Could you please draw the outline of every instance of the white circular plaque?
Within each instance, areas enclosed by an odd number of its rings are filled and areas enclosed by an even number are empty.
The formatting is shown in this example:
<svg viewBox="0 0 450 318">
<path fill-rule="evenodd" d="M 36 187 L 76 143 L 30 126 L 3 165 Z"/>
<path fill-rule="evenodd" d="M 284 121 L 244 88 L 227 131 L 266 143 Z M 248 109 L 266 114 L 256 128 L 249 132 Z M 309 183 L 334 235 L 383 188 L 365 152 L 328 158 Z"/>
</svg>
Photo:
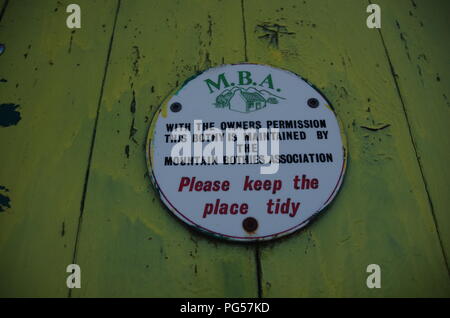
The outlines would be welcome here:
<svg viewBox="0 0 450 318">
<path fill-rule="evenodd" d="M 210 69 L 188 80 L 171 96 L 164 101 L 153 119 L 149 132 L 147 144 L 147 160 L 152 181 L 168 209 L 184 222 L 206 233 L 232 240 L 244 241 L 267 240 L 286 235 L 303 227 L 332 201 L 340 188 L 345 170 L 347 154 L 344 137 L 337 118 L 329 103 L 317 90 L 296 74 L 269 66 L 252 64 L 225 65 Z"/>
</svg>

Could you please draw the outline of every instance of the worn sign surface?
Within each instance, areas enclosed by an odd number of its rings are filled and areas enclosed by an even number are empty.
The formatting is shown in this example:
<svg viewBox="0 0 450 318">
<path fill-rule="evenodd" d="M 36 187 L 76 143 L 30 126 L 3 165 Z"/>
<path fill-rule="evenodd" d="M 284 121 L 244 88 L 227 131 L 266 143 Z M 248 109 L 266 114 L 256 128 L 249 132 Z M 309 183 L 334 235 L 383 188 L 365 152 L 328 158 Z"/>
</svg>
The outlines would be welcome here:
<svg viewBox="0 0 450 318">
<path fill-rule="evenodd" d="M 330 203 L 337 193 L 342 182 L 346 164 L 346 153 L 345 140 L 339 122 L 328 101 L 308 83 L 296 74 L 268 66 L 251 64 L 223 65 L 210 69 L 186 81 L 173 95 L 166 99 L 153 119 L 148 136 L 147 155 L 150 175 L 165 205 L 181 220 L 194 227 L 207 233 L 227 239 L 245 241 L 273 239 L 290 233 L 306 225 L 313 217 Z"/>
</svg>

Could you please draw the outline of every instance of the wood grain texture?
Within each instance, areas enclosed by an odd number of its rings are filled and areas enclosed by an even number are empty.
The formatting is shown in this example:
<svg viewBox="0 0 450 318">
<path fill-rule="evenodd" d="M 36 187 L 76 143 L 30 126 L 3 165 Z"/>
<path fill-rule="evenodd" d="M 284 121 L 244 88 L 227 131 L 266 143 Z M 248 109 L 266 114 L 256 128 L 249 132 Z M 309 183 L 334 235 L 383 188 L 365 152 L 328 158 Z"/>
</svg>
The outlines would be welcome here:
<svg viewBox="0 0 450 318">
<path fill-rule="evenodd" d="M 151 184 L 147 172 L 144 149 L 151 118 L 164 98 L 176 87 L 198 71 L 222 63 L 238 62 L 244 59 L 243 32 L 240 1 L 163 1 L 122 1 L 100 113 L 84 212 L 76 261 L 83 269 L 84 287 L 73 292 L 74 297 L 98 296 L 179 297 L 253 297 L 257 295 L 257 279 L 254 252 L 251 247 L 213 241 L 188 229 L 164 208 Z"/>
<path fill-rule="evenodd" d="M 244 7 L 247 33 L 247 52 L 249 61 L 270 64 L 297 72 L 319 87 L 331 101 L 344 124 L 349 144 L 349 163 L 342 190 L 325 214 L 306 230 L 282 241 L 265 245 L 261 252 L 262 284 L 263 296 L 275 297 L 330 296 L 450 296 L 449 278 L 408 127 L 379 33 L 366 27 L 366 3 L 361 1 L 286 1 L 279 3 L 247 0 Z M 382 271 L 382 289 L 368 289 L 366 285 L 366 266 L 373 263 L 380 264 Z M 376 128 L 386 124 L 391 125 L 383 130 L 373 131 L 366 128 Z"/>
<path fill-rule="evenodd" d="M 402 1 L 379 1 L 383 11 L 383 25 L 381 31 L 390 58 L 392 62 L 399 89 L 399 93 L 402 97 L 416 151 L 421 164 L 421 168 L 428 193 L 433 214 L 440 234 L 441 242 L 447 258 L 447 268 L 450 254 L 450 215 L 449 211 L 450 201 L 449 191 L 450 167 L 447 163 L 449 157 L 450 141 L 450 128 L 449 124 L 450 112 L 450 44 L 444 39 L 448 37 L 446 33 L 450 28 L 450 1 Z"/>
<path fill-rule="evenodd" d="M 203 0 L 176 1 L 136 0 L 75 1 L 82 7 L 82 30 L 67 30 L 65 8 L 71 1 L 10 0 L 0 22 L 0 42 L 7 46 L 0 58 L 0 105 L 9 107 L 8 117 L 0 116 L 0 296 L 143 297 L 332 297 L 450 296 L 448 260 L 450 242 L 448 142 L 449 86 L 448 1 L 400 0 L 396 1 L 378 0 L 382 10 L 382 30 L 371 30 L 366 27 L 368 1 L 356 0 L 335 1 Z M 145 146 L 150 121 L 163 99 L 188 78 L 202 70 L 224 63 L 246 62 L 267 64 L 296 72 L 314 83 L 332 103 L 345 128 L 350 153 L 347 172 L 339 195 L 318 220 L 300 232 L 274 242 L 257 245 L 233 244 L 209 238 L 186 227 L 162 205 L 146 173 Z M 74 261 L 82 268 L 82 288 L 69 292 L 66 286 L 66 266 Z M 380 264 L 382 272 L 382 289 L 366 288 L 367 264 Z M 0 0 L 1 9 L 7 0 Z"/>
<path fill-rule="evenodd" d="M 0 149 L 1 156 L 0 179 L 0 193 L 11 200 L 0 216 L 0 293 L 1 297 L 30 296 L 67 296 L 66 266 L 72 263 L 73 250 L 79 214 L 80 202 L 102 74 L 112 22 L 114 5 L 109 1 L 77 1 L 87 12 L 83 17 L 84 28 L 73 33 L 66 26 L 66 16 L 65 9 L 69 1 L 10 1 L 0 24 L 0 42 L 7 46 L 0 59 L 0 104 L 20 105 L 14 110 L 20 113 L 20 120 L 14 125 L 0 126 Z"/>
</svg>

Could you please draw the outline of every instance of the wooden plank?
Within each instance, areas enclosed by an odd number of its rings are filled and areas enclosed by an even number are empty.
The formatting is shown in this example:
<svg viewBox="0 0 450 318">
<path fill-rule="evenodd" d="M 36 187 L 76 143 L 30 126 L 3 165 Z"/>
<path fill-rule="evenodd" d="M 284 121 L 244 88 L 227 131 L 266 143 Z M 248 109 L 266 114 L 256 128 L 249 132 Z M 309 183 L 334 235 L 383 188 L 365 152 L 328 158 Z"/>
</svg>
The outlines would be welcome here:
<svg viewBox="0 0 450 318">
<path fill-rule="evenodd" d="M 414 141 L 434 213 L 441 240 L 447 259 L 447 268 L 450 254 L 450 215 L 448 211 L 450 204 L 450 198 L 448 194 L 450 175 L 450 167 L 447 162 L 449 155 L 450 141 L 447 137 L 450 133 L 449 119 L 450 115 L 450 66 L 449 62 L 450 50 L 450 44 L 445 39 L 450 28 L 450 2 L 446 1 L 404 1 L 379 1 L 382 11 L 383 25 L 381 31 L 388 52 L 393 65 Z"/>
<path fill-rule="evenodd" d="M 366 8 L 368 3 L 363 1 L 286 1 L 282 2 L 246 0 L 244 5 L 248 56 L 250 62 L 267 63 L 297 72 L 319 87 L 332 102 L 344 124 L 349 144 L 349 163 L 342 190 L 325 214 L 306 230 L 278 243 L 265 244 L 261 251 L 262 296 L 285 296 L 290 297 L 313 296 L 449 296 L 449 278 L 408 127 L 383 46 L 378 31 L 366 28 Z M 368 289 L 366 285 L 366 266 L 373 263 L 381 265 L 382 289 Z M 372 131 L 362 127 L 377 128 L 386 124 L 391 125 L 383 130 Z"/>
<path fill-rule="evenodd" d="M 144 149 L 150 121 L 158 106 L 169 92 L 197 71 L 222 63 L 238 62 L 244 60 L 244 50 L 241 8 L 239 1 L 171 1 L 155 2 L 143 1 L 122 1 L 100 114 L 84 212 L 76 261 L 82 267 L 84 286 L 79 290 L 74 290 L 72 296 L 183 297 L 219 297 L 257 296 L 257 280 L 254 251 L 247 246 L 217 242 L 190 231 L 164 208 L 151 184 L 147 172 Z"/>
<path fill-rule="evenodd" d="M 66 266 L 72 263 L 73 251 L 79 215 L 80 202 L 103 70 L 110 36 L 115 6 L 113 2 L 81 0 L 76 2 L 82 7 L 82 29 L 73 32 L 66 27 L 66 7 L 71 1 L 10 1 L 0 24 L 0 42 L 5 43 L 6 49 L 0 57 L 0 104 L 9 104 L 8 109 L 2 105 L 0 133 L 1 164 L 0 173 L 0 193 L 5 199 L 0 216 L 0 297 L 67 296 Z"/>
</svg>

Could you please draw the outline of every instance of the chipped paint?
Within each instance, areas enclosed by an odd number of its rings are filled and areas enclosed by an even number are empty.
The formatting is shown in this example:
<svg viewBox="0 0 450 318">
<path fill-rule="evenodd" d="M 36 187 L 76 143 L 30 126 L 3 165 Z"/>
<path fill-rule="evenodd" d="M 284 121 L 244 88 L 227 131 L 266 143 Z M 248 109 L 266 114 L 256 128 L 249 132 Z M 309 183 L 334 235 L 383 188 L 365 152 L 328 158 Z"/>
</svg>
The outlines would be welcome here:
<svg viewBox="0 0 450 318">
<path fill-rule="evenodd" d="M 6 103 L 4 104 L 0 104 L 0 126 L 3 127 L 16 126 L 21 119 L 21 115 L 19 111 L 17 109 L 21 106 L 16 104 L 10 103 Z"/>
<path fill-rule="evenodd" d="M 0 212 L 4 212 L 7 210 L 5 209 L 11 208 L 11 201 L 7 194 L 9 191 L 10 190 L 3 186 L 0 186 Z"/>
</svg>

